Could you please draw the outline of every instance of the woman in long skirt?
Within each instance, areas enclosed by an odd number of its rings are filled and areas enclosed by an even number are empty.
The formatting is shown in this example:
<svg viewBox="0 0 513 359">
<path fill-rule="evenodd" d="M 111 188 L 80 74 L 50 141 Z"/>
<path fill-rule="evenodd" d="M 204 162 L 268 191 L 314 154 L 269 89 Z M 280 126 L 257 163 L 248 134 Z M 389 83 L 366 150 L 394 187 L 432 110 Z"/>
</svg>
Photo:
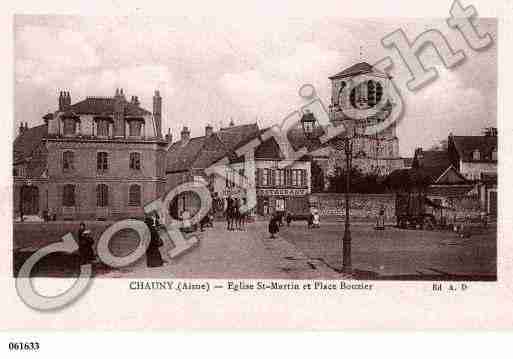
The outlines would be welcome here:
<svg viewBox="0 0 513 359">
<path fill-rule="evenodd" d="M 145 222 L 148 227 L 150 231 L 150 242 L 147 249 L 146 253 L 147 265 L 149 267 L 159 267 L 163 265 L 163 261 L 158 247 L 162 246 L 162 241 L 159 236 L 152 217 L 146 217 Z"/>
</svg>

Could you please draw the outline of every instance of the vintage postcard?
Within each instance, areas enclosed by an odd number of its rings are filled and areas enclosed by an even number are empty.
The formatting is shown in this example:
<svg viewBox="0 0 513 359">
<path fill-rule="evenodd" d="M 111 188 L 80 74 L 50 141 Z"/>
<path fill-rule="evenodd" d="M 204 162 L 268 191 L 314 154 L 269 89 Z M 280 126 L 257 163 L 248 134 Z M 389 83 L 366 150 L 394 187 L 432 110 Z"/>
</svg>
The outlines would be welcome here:
<svg viewBox="0 0 513 359">
<path fill-rule="evenodd" d="M 136 14 L 80 15 L 15 13 L 13 17 L 13 111 L 11 133 L 5 132 L 7 193 L 3 217 L 13 236 L 4 238 L 9 307 L 21 314 L 17 319 L 6 314 L 7 328 L 55 329 L 222 328 L 511 328 L 513 319 L 505 303 L 512 295 L 509 231 L 500 203 L 505 203 L 508 182 L 499 180 L 510 152 L 507 126 L 499 125 L 501 102 L 499 83 L 512 77 L 506 61 L 499 61 L 498 54 L 511 52 L 511 35 L 504 41 L 498 15 L 483 15 L 477 3 L 456 0 L 436 2 L 445 11 L 431 17 L 421 12 L 392 16 L 344 17 L 326 10 L 323 16 L 222 16 Z"/>
</svg>

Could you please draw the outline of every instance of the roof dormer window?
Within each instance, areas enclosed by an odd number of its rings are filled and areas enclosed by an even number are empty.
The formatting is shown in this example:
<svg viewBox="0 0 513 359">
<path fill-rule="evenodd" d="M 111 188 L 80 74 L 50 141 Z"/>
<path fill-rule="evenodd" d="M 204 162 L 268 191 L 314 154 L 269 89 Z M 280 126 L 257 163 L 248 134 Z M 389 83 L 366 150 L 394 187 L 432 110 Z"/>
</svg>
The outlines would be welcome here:
<svg viewBox="0 0 513 359">
<path fill-rule="evenodd" d="M 475 149 L 472 153 L 472 157 L 474 161 L 479 161 L 481 158 L 480 151 L 477 149 Z"/>
<path fill-rule="evenodd" d="M 142 130 L 144 123 L 144 119 L 140 118 L 129 118 L 128 120 L 127 118 L 128 126 L 129 137 L 136 138 L 140 138 L 142 135 Z"/>
<path fill-rule="evenodd" d="M 63 121 L 63 132 L 64 136 L 72 136 L 76 135 L 77 131 L 77 126 L 76 119 L 74 118 L 64 118 Z"/>
</svg>

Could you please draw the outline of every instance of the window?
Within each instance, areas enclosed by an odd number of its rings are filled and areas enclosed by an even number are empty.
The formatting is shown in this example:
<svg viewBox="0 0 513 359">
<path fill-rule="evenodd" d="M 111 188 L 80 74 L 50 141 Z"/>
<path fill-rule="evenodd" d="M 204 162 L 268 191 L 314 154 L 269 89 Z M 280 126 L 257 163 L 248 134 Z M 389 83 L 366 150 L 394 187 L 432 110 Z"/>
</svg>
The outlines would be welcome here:
<svg viewBox="0 0 513 359">
<path fill-rule="evenodd" d="M 239 180 L 239 185 L 242 186 L 244 185 L 245 177 L 245 172 L 244 168 L 242 168 L 238 170 Z"/>
<path fill-rule="evenodd" d="M 270 178 L 271 174 L 270 169 L 266 168 L 265 167 L 262 171 L 262 186 L 269 186 L 270 184 Z"/>
<path fill-rule="evenodd" d="M 234 187 L 235 185 L 235 173 L 233 169 L 229 168 L 227 168 L 226 171 L 226 187 L 229 188 Z"/>
<path fill-rule="evenodd" d="M 493 149 L 491 156 L 492 161 L 497 161 L 497 150 L 495 149 Z"/>
<path fill-rule="evenodd" d="M 63 154 L 63 158 L 62 167 L 64 172 L 70 171 L 74 169 L 74 152 L 72 151 L 65 151 Z"/>
<path fill-rule="evenodd" d="M 130 153 L 129 161 L 129 165 L 130 169 L 135 170 L 140 170 L 141 168 L 141 166 L 140 153 L 134 152 L 132 153 Z"/>
<path fill-rule="evenodd" d="M 97 195 L 97 206 L 100 207 L 107 207 L 108 205 L 108 186 L 104 184 L 99 184 L 96 189 Z"/>
<path fill-rule="evenodd" d="M 280 169 L 276 170 L 276 176 L 275 181 L 276 181 L 275 185 L 277 186 L 281 186 L 281 187 L 285 186 L 285 172 L 283 169 Z"/>
<path fill-rule="evenodd" d="M 136 137 L 140 137 L 141 135 L 141 130 L 142 122 L 140 121 L 130 121 L 129 124 L 129 136 Z"/>
<path fill-rule="evenodd" d="M 140 206 L 141 204 L 141 188 L 138 184 L 134 184 L 129 187 L 129 206 Z"/>
<path fill-rule="evenodd" d="M 75 185 L 71 184 L 66 184 L 68 185 L 64 185 L 63 190 L 62 205 L 65 207 L 71 207 L 75 206 Z"/>
<path fill-rule="evenodd" d="M 108 170 L 108 153 L 104 152 L 98 152 L 97 155 L 97 170 L 100 171 L 104 171 Z"/>
<path fill-rule="evenodd" d="M 480 160 L 480 153 L 478 149 L 477 149 L 475 150 L 474 150 L 472 154 L 473 158 L 473 160 L 478 161 Z"/>
<path fill-rule="evenodd" d="M 63 131 L 64 135 L 75 135 L 76 133 L 76 119 L 74 118 L 67 118 L 63 119 Z"/>
<path fill-rule="evenodd" d="M 291 185 L 294 187 L 299 187 L 301 184 L 301 170 L 292 170 L 292 178 Z"/>
<path fill-rule="evenodd" d="M 97 136 L 106 137 L 110 136 L 109 135 L 109 121 L 104 119 L 105 120 L 99 120 L 97 123 Z"/>
</svg>

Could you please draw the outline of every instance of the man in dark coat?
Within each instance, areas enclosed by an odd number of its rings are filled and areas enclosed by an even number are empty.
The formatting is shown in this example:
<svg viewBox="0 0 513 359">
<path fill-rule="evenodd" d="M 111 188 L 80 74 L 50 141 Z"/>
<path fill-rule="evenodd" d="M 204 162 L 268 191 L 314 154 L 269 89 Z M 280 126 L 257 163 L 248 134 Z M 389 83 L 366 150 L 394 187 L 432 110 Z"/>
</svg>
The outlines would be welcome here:
<svg viewBox="0 0 513 359">
<path fill-rule="evenodd" d="M 78 231 L 78 241 L 80 260 L 80 265 L 88 264 L 95 259 L 93 248 L 94 241 L 90 231 L 86 229 L 85 224 L 82 222 Z"/>
<path fill-rule="evenodd" d="M 150 231 L 150 242 L 147 249 L 146 253 L 147 267 L 159 267 L 163 265 L 163 261 L 160 253 L 159 248 L 163 244 L 161 240 L 156 227 L 154 221 L 153 217 L 149 216 L 145 216 L 145 222 L 148 227 Z"/>
<path fill-rule="evenodd" d="M 270 235 L 271 233 L 271 238 L 273 239 L 275 238 L 275 234 L 279 232 L 279 227 L 278 223 L 279 219 L 278 215 L 275 212 L 271 217 L 268 228 Z"/>
</svg>

